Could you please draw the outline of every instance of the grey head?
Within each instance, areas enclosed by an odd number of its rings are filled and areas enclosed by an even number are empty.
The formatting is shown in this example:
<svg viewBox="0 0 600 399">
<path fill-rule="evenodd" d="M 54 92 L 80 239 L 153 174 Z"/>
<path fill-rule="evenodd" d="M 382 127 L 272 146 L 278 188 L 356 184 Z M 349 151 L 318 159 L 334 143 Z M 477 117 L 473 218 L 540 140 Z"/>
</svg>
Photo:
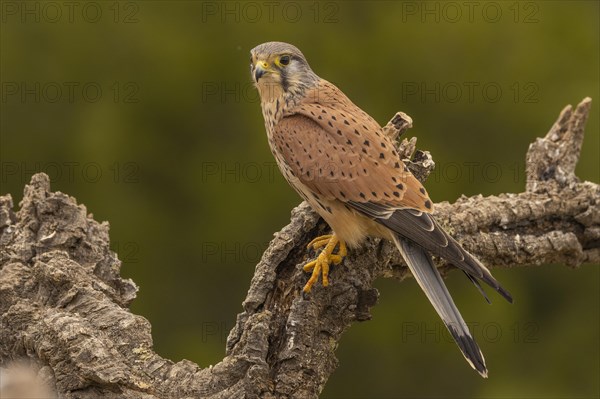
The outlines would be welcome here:
<svg viewBox="0 0 600 399">
<path fill-rule="evenodd" d="M 264 85 L 268 86 L 275 92 L 282 91 L 283 93 L 292 92 L 298 92 L 315 85 L 319 81 L 319 77 L 313 72 L 302 52 L 296 47 L 290 44 L 283 42 L 267 42 L 257 46 L 251 50 L 251 54 L 250 71 L 255 84 L 261 93 L 264 92 Z"/>
</svg>

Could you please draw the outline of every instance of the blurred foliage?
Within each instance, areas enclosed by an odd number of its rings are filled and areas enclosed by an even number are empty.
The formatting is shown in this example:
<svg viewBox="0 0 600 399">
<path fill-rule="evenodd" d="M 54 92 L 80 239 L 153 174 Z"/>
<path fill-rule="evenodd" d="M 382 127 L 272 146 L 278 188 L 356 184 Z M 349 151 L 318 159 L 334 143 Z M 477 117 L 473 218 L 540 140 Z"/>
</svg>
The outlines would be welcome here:
<svg viewBox="0 0 600 399">
<path fill-rule="evenodd" d="M 113 245 L 124 262 L 123 273 L 142 287 L 132 309 L 152 321 L 156 351 L 176 361 L 185 357 L 206 366 L 222 359 L 226 336 L 234 322 L 260 254 L 271 238 L 289 219 L 289 212 L 300 201 L 276 170 L 266 141 L 258 99 L 248 75 L 249 50 L 260 42 L 275 40 L 292 42 L 302 49 L 316 73 L 333 82 L 383 125 L 399 109 L 412 116 L 420 148 L 430 150 L 438 167 L 426 186 L 434 199 L 452 201 L 461 195 L 519 192 L 524 189 L 524 157 L 529 143 L 547 132 L 563 106 L 589 96 L 599 100 L 599 5 L 598 1 L 478 2 L 415 2 L 371 1 L 327 2 L 264 2 L 126 1 L 70 2 L 2 1 L 1 52 L 2 107 L 1 122 L 2 193 L 10 192 L 19 202 L 23 186 L 35 171 L 49 172 L 55 189 L 74 195 L 99 220 L 110 220 Z M 490 366 L 490 380 L 483 380 L 467 366 L 414 281 L 378 281 L 381 297 L 372 321 L 353 326 L 343 337 L 338 353 L 341 364 L 323 392 L 323 398 L 394 397 L 599 397 L 599 269 L 589 264 L 574 272 L 559 264 L 528 269 L 496 270 L 495 274 L 513 294 L 517 301 L 511 306 L 498 299 L 489 307 L 457 272 L 447 281 L 466 319 L 471 322 Z M 599 107 L 594 104 L 578 169 L 580 178 L 599 182 Z"/>
</svg>

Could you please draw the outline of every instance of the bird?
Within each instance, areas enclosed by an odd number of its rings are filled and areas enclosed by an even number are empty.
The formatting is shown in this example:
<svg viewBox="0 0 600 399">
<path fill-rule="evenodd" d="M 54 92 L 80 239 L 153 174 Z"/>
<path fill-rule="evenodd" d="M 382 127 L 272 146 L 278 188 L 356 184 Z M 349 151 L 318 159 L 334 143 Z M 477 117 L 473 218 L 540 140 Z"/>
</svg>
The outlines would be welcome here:
<svg viewBox="0 0 600 399">
<path fill-rule="evenodd" d="M 303 269 L 311 274 L 302 291 L 308 294 L 321 276 L 323 287 L 328 286 L 330 266 L 341 264 L 349 249 L 358 247 L 368 237 L 379 237 L 393 242 L 419 285 L 448 329 L 468 363 L 483 377 L 487 378 L 488 372 L 484 356 L 461 315 L 432 259 L 432 255 L 438 256 L 463 271 L 489 302 L 479 283 L 482 280 L 512 304 L 512 297 L 477 258 L 468 252 L 438 224 L 432 215 L 434 206 L 427 192 L 401 159 L 393 142 L 374 119 L 350 100 L 340 89 L 314 72 L 301 51 L 292 44 L 274 41 L 258 45 L 250 51 L 250 74 L 259 95 L 269 146 L 279 168 L 286 180 L 298 193 L 327 223 L 333 233 L 317 237 L 308 244 L 308 249 L 321 250 L 316 259 L 306 264 Z"/>
</svg>

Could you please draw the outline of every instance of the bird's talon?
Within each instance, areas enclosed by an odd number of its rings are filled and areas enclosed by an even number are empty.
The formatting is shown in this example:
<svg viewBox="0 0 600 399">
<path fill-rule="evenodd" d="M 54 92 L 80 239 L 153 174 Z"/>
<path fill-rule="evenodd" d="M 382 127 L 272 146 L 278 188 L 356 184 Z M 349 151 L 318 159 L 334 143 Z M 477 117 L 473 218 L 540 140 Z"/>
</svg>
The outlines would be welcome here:
<svg viewBox="0 0 600 399">
<path fill-rule="evenodd" d="M 313 239 L 308 245 L 307 243 L 307 248 L 310 249 L 311 247 L 315 250 L 324 246 L 329 242 L 332 236 L 333 235 L 323 235 Z"/>
<path fill-rule="evenodd" d="M 347 253 L 347 249 L 345 243 L 341 241 L 334 235 L 327 235 L 325 236 L 317 237 L 308 244 L 308 248 L 312 247 L 316 249 L 325 246 L 321 253 L 318 255 L 317 259 L 310 262 L 303 266 L 303 270 L 307 272 L 312 272 L 311 276 L 303 289 L 304 293 L 309 293 L 314 284 L 318 281 L 319 275 L 321 275 L 322 283 L 323 286 L 329 286 L 329 281 L 328 276 L 331 264 L 337 265 L 340 264 Z M 332 253 L 339 243 L 339 248 L 337 254 Z"/>
<path fill-rule="evenodd" d="M 315 268 L 317 261 L 315 260 L 316 261 L 312 261 L 303 266 L 303 270 L 306 272 L 310 272 L 311 271 Z"/>
<path fill-rule="evenodd" d="M 331 254 L 329 260 L 330 258 L 331 263 L 332 263 L 335 265 L 337 265 L 341 263 L 343 259 L 343 257 L 339 255 Z"/>
<path fill-rule="evenodd" d="M 347 247 L 344 241 L 339 241 L 339 243 L 338 256 L 339 256 L 343 259 L 347 254 Z"/>
<path fill-rule="evenodd" d="M 310 291 L 312 287 L 316 282 L 321 271 L 321 269 L 320 262 L 315 262 L 314 268 L 311 276 L 302 290 L 306 293 L 310 292 Z"/>
</svg>

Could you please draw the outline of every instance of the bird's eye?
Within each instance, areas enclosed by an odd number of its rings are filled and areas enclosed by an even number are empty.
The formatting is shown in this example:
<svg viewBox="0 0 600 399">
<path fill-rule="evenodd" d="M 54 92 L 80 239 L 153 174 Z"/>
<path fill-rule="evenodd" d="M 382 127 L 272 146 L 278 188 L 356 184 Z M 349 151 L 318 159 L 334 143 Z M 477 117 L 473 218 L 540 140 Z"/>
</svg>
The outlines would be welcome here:
<svg viewBox="0 0 600 399">
<path fill-rule="evenodd" d="M 279 64 L 285 66 L 289 64 L 290 62 L 290 56 L 288 55 L 284 55 L 279 58 Z"/>
</svg>

